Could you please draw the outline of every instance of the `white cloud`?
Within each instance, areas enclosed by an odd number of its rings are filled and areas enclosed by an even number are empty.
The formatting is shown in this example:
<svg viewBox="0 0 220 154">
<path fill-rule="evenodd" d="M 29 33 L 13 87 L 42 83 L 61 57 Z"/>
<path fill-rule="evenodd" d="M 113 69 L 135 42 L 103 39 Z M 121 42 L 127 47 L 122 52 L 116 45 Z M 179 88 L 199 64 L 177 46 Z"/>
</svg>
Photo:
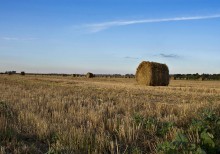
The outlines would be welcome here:
<svg viewBox="0 0 220 154">
<path fill-rule="evenodd" d="M 18 38 L 12 37 L 2 37 L 3 40 L 9 40 L 7 41 L 14 40 L 18 40 Z"/>
<path fill-rule="evenodd" d="M 32 37 L 28 38 L 24 38 L 12 37 L 2 37 L 1 39 L 8 41 L 28 41 L 38 39 L 36 38 L 30 38 Z"/>
<path fill-rule="evenodd" d="M 155 19 L 150 19 L 136 20 L 132 20 L 122 21 L 124 20 L 119 21 L 115 21 L 99 23 L 89 24 L 84 25 L 82 26 L 90 31 L 88 32 L 94 33 L 102 31 L 108 29 L 112 27 L 123 26 L 136 24 L 153 23 L 165 22 L 178 21 L 198 20 L 210 19 L 219 18 L 220 18 L 220 14 L 216 14 L 218 15 L 201 16 L 182 17 L 167 18 Z"/>
</svg>

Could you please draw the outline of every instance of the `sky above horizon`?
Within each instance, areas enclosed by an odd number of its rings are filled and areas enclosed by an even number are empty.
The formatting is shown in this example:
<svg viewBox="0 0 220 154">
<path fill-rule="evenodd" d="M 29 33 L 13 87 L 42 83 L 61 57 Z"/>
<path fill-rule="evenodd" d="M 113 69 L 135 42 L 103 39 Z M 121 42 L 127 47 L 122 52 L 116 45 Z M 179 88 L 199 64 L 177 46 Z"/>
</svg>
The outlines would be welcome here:
<svg viewBox="0 0 220 154">
<path fill-rule="evenodd" d="M 109 74 L 116 73 L 124 74 L 129 73 L 135 73 L 138 64 L 142 61 L 153 61 L 167 64 L 171 74 L 181 73 L 220 73 L 220 0 L 0 0 L 0 73 L 11 70 L 38 73 L 84 73 L 88 72 Z"/>
</svg>

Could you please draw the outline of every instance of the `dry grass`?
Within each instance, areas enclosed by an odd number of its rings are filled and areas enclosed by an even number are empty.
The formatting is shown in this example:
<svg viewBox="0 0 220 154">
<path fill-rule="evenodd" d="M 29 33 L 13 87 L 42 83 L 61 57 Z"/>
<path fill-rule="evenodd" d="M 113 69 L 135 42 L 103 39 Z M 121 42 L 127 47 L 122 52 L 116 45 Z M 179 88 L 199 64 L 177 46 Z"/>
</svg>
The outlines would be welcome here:
<svg viewBox="0 0 220 154">
<path fill-rule="evenodd" d="M 169 87 L 148 87 L 137 85 L 134 79 L 104 79 L 95 78 L 91 79 L 83 78 L 61 77 L 9 76 L 0 75 L 0 82 L 0 153 L 50 153 L 54 152 L 61 153 L 157 153 L 157 147 L 159 143 L 172 140 L 178 131 L 182 131 L 188 126 L 192 119 L 198 117 L 204 109 L 210 109 L 220 116 L 220 82 L 214 81 L 183 81 L 171 80 Z M 175 124 L 164 134 L 157 134 L 161 124 L 171 122 Z M 188 136 L 194 141 L 196 137 L 189 133 Z M 146 128 L 145 123 L 147 118 L 150 123 Z M 153 118 L 153 122 L 149 120 Z"/>
</svg>

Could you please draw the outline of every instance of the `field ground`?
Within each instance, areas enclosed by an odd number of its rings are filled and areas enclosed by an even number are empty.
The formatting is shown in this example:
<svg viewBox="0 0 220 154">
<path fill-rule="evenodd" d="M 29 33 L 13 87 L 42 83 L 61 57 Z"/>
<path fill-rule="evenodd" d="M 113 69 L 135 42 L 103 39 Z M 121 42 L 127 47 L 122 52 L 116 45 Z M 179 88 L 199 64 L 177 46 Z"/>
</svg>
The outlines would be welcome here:
<svg viewBox="0 0 220 154">
<path fill-rule="evenodd" d="M 94 78 L 90 79 L 84 78 L 62 77 L 6 75 L 0 75 L 0 153 L 108 153 L 200 153 L 204 152 L 209 153 L 217 153 L 220 148 L 220 114 L 220 81 L 194 81 L 172 80 L 168 87 L 151 87 L 141 86 L 136 83 L 135 79 L 99 78 Z"/>
</svg>

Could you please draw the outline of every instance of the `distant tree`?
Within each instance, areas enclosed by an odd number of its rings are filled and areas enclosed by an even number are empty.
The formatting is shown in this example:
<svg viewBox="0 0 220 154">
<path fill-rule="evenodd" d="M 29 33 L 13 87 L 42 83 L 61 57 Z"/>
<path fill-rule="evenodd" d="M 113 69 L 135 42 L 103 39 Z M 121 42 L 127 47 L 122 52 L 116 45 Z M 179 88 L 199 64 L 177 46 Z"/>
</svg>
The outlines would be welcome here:
<svg viewBox="0 0 220 154">
<path fill-rule="evenodd" d="M 16 74 L 16 71 L 6 71 L 5 74 L 12 75 L 12 74 Z"/>
</svg>

